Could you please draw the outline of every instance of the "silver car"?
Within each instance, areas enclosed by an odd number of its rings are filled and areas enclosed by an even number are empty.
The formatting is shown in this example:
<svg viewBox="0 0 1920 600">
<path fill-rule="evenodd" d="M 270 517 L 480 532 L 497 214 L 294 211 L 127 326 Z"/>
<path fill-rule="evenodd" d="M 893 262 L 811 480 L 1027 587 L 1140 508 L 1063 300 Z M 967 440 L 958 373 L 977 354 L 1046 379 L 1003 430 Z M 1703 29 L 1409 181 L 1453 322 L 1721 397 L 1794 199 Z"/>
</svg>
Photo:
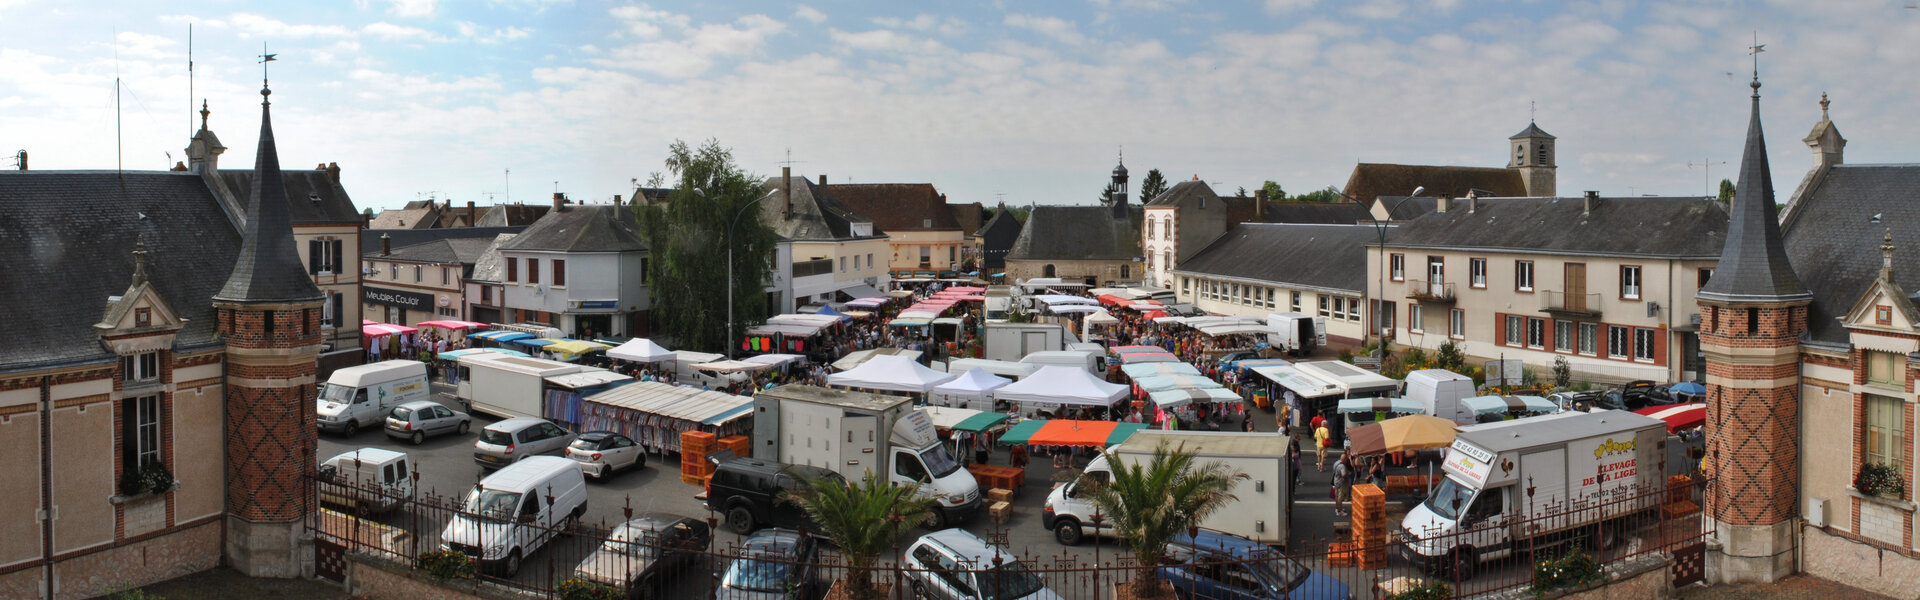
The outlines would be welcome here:
<svg viewBox="0 0 1920 600">
<path fill-rule="evenodd" d="M 575 435 L 544 419 L 529 417 L 518 417 L 500 421 L 484 428 L 475 444 L 474 459 L 486 469 L 500 468 L 531 456 L 545 454 L 558 454 L 575 439 Z"/>
<path fill-rule="evenodd" d="M 450 433 L 465 434 L 470 426 L 470 417 L 465 413 L 451 410 L 433 401 L 416 401 L 393 407 L 385 420 L 385 431 L 388 437 L 396 439 L 406 439 L 415 445 L 420 445 L 429 437 Z"/>
<path fill-rule="evenodd" d="M 946 529 L 924 535 L 909 548 L 903 565 L 912 597 L 945 600 L 1060 600 L 1060 596 L 1046 587 L 1040 577 L 1011 554 L 962 529 Z"/>
<path fill-rule="evenodd" d="M 593 431 L 580 434 L 567 448 L 566 455 L 577 463 L 583 474 L 594 479 L 603 481 L 619 470 L 645 467 L 646 456 L 642 447 L 626 436 L 611 431 Z"/>
</svg>

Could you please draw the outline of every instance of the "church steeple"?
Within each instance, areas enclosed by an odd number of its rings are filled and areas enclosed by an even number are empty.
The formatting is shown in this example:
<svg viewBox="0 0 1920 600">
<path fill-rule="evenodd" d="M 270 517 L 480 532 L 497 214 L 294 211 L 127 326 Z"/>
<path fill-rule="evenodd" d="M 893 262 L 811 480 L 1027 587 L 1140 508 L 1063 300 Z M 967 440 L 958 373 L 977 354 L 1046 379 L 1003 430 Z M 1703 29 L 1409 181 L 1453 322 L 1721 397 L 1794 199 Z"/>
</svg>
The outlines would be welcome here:
<svg viewBox="0 0 1920 600">
<path fill-rule="evenodd" d="M 297 252 L 291 226 L 290 212 L 270 120 L 270 90 L 263 86 L 261 130 L 249 197 L 246 223 L 240 255 L 227 281 L 214 300 L 222 302 L 253 303 L 276 303 L 318 301 L 323 296 L 304 269 Z"/>
<path fill-rule="evenodd" d="M 1811 300 L 1811 296 L 1799 280 L 1786 256 L 1780 232 L 1774 193 L 1760 116 L 1760 84 L 1757 75 L 1750 85 L 1752 89 L 1750 121 L 1734 199 L 1732 203 L 1728 233 L 1714 276 L 1697 294 L 1700 299 L 1727 302 L 1786 302 Z"/>
</svg>

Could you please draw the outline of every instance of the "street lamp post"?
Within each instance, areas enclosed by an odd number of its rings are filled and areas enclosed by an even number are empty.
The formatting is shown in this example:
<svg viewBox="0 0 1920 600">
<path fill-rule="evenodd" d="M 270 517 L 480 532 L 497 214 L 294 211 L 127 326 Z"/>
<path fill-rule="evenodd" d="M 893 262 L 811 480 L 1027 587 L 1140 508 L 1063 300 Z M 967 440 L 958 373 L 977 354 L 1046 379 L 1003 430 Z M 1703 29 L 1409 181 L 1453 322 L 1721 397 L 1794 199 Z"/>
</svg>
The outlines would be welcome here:
<svg viewBox="0 0 1920 600">
<path fill-rule="evenodd" d="M 741 218 L 750 209 L 755 207 L 762 201 L 772 196 L 772 194 L 764 194 L 736 210 L 726 231 L 727 259 L 727 309 L 726 330 L 722 337 L 728 359 L 734 358 L 734 344 L 733 339 L 735 323 L 734 288 L 734 231 Z M 692 192 L 699 197 L 724 210 L 720 203 L 710 198 L 701 189 L 693 189 Z"/>
<path fill-rule="evenodd" d="M 1369 292 L 1364 299 L 1370 307 L 1377 325 L 1383 325 L 1382 320 L 1379 316 L 1384 304 L 1386 272 L 1385 255 L 1386 230 L 1392 219 L 1392 212 L 1408 201 L 1421 196 L 1425 191 L 1424 186 L 1417 186 L 1410 195 L 1396 202 L 1392 206 L 1387 208 L 1387 221 L 1381 221 L 1369 210 L 1366 215 L 1373 223 L 1376 229 L 1378 240 L 1378 261 L 1380 265 L 1379 284 L 1378 290 L 1382 297 L 1374 298 Z M 1386 334 L 1382 331 L 1380 344 L 1376 351 L 1376 356 L 1384 358 L 1386 352 L 1385 347 Z M 1327 190 L 1357 203 L 1358 200 L 1330 186 Z M 1368 326 L 1369 331 L 1375 326 Z"/>
</svg>

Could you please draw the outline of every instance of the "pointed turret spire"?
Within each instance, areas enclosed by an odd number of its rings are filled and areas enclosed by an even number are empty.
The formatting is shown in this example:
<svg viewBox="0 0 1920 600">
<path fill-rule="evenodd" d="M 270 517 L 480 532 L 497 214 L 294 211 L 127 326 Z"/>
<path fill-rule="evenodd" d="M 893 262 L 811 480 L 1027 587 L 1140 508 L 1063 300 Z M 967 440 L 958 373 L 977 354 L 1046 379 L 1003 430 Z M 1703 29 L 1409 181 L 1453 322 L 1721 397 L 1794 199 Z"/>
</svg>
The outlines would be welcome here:
<svg viewBox="0 0 1920 600">
<path fill-rule="evenodd" d="M 228 280 L 214 299 L 225 302 L 258 303 L 318 301 L 323 296 L 305 271 L 298 256 L 291 227 L 288 202 L 270 121 L 269 90 L 263 86 L 262 121 L 241 252 Z"/>
<path fill-rule="evenodd" d="M 1759 90 L 1761 86 L 1756 70 L 1752 88 L 1750 121 L 1724 248 L 1713 277 L 1697 294 L 1700 299 L 1727 302 L 1776 302 L 1810 300 L 1811 296 L 1794 272 L 1785 252 L 1780 232 L 1768 158 L 1761 123 Z"/>
</svg>

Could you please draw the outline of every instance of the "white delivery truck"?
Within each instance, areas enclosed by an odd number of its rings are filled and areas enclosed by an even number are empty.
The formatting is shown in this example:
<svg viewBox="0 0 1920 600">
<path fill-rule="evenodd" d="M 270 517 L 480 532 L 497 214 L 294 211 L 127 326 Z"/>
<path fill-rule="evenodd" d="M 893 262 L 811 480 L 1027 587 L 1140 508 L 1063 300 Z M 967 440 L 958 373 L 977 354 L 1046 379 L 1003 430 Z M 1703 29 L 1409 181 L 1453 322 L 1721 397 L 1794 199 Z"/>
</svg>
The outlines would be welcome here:
<svg viewBox="0 0 1920 600">
<path fill-rule="evenodd" d="M 919 494 L 934 500 L 937 508 L 926 527 L 937 530 L 966 519 L 982 505 L 982 494 L 976 481 L 940 443 L 929 414 L 913 407 L 910 398 L 794 384 L 763 391 L 754 396 L 754 455 L 781 462 L 829 469 L 852 481 L 858 481 L 871 469 L 895 484 L 919 484 Z"/>
<path fill-rule="evenodd" d="M 1568 413 L 1462 427 L 1445 458 L 1444 479 L 1424 502 L 1411 510 L 1398 528 L 1403 556 L 1433 572 L 1453 571 L 1460 579 L 1469 578 L 1479 563 L 1563 543 L 1580 542 L 1604 549 L 1619 540 L 1628 518 L 1656 508 L 1665 479 L 1660 467 L 1667 435 L 1664 421 L 1624 411 Z"/>
<path fill-rule="evenodd" d="M 1052 490 L 1043 507 L 1042 523 L 1064 545 L 1076 545 L 1087 535 L 1111 535 L 1112 523 L 1103 521 L 1098 531 L 1091 517 L 1095 512 L 1089 485 L 1109 482 L 1111 461 L 1119 460 L 1135 466 L 1150 461 L 1153 452 L 1162 444 L 1196 454 L 1198 465 L 1219 460 L 1243 475 L 1229 490 L 1235 500 L 1206 519 L 1200 526 L 1242 536 L 1268 545 L 1286 545 L 1291 501 L 1290 466 L 1286 451 L 1288 438 L 1278 433 L 1227 432 L 1199 432 L 1143 430 L 1094 459 L 1078 477 Z"/>
<path fill-rule="evenodd" d="M 1018 363 L 1027 365 L 1037 372 L 1043 366 L 1068 366 L 1082 369 L 1094 374 L 1104 376 L 1106 372 L 1104 361 L 1104 354 L 1085 350 L 1056 350 L 1030 353 L 1020 359 Z"/>
<path fill-rule="evenodd" d="M 503 418 L 526 417 L 544 417 L 543 406 L 546 390 L 551 387 L 576 389 L 631 379 L 603 369 L 550 360 L 493 353 L 477 353 L 460 356 L 457 360 L 460 381 L 455 395 L 472 410 Z M 550 383 L 549 379 L 572 374 L 590 374 L 583 377 L 567 378 L 562 385 Z"/>
<path fill-rule="evenodd" d="M 337 431 L 350 437 L 362 427 L 376 427 L 382 425 L 392 407 L 409 402 L 431 398 L 425 363 L 413 360 L 390 360 L 338 369 L 332 373 L 315 400 L 319 430 Z"/>
<path fill-rule="evenodd" d="M 1325 318 L 1294 312 L 1271 313 L 1267 316 L 1266 324 L 1277 329 L 1280 333 L 1267 335 L 1269 344 L 1282 349 L 1295 356 L 1304 356 L 1310 353 L 1313 349 L 1327 344 Z"/>
<path fill-rule="evenodd" d="M 1469 377 L 1441 369 L 1423 369 L 1408 373 L 1405 379 L 1404 397 L 1421 405 L 1429 415 L 1449 419 L 1460 425 L 1472 425 L 1478 423 L 1476 415 L 1459 401 L 1477 396 L 1475 383 Z"/>
<path fill-rule="evenodd" d="M 983 358 L 1016 362 L 1034 352 L 1063 350 L 1071 337 L 1063 326 L 1055 324 L 1037 323 L 985 323 L 983 341 L 984 347 Z"/>
</svg>

